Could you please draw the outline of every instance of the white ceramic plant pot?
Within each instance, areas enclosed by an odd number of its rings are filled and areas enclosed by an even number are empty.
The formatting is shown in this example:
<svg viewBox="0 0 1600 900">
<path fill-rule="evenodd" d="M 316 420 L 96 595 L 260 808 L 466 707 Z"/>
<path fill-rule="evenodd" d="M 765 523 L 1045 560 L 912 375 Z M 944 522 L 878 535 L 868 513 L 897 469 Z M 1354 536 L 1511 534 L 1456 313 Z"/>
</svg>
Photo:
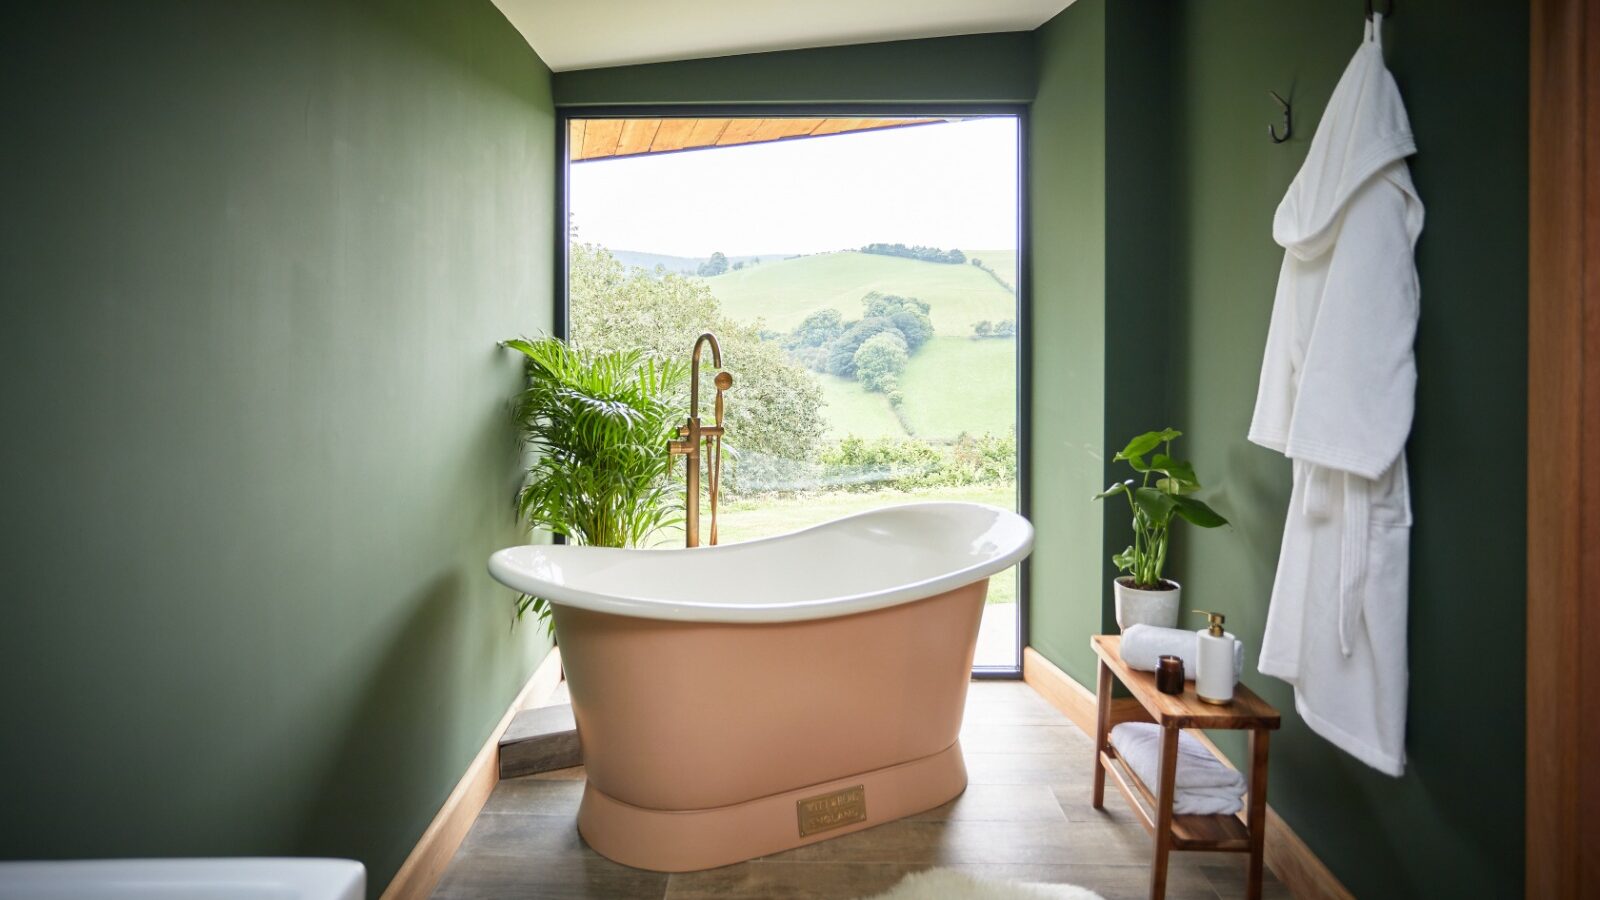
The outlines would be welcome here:
<svg viewBox="0 0 1600 900">
<path fill-rule="evenodd" d="M 1169 628 L 1177 627 L 1181 608 L 1181 585 L 1170 579 L 1162 579 L 1171 589 L 1159 590 L 1146 590 L 1130 587 L 1119 578 L 1114 580 L 1114 588 L 1116 620 L 1120 629 L 1125 630 L 1135 624 L 1141 624 Z"/>
</svg>

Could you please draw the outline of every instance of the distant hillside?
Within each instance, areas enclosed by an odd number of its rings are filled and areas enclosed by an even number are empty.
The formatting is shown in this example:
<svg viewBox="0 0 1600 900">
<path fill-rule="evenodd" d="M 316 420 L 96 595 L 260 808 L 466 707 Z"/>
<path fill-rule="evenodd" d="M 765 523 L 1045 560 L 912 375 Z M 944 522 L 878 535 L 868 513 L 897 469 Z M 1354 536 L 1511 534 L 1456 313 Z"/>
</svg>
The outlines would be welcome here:
<svg viewBox="0 0 1600 900">
<path fill-rule="evenodd" d="M 1015 340 L 973 340 L 974 324 L 1017 318 L 1017 299 L 1008 286 L 1015 283 L 1016 251 L 970 251 L 966 255 L 994 268 L 994 273 L 971 264 L 952 264 L 854 251 L 841 251 L 775 261 L 706 279 L 727 315 L 745 321 L 761 318 L 768 329 L 786 333 L 818 309 L 835 308 L 848 320 L 862 316 L 862 298 L 873 291 L 915 297 L 928 303 L 936 335 L 913 356 L 901 380 L 903 404 L 896 412 L 881 393 L 867 392 L 859 382 L 819 375 L 827 405 L 824 412 L 829 436 L 902 437 L 949 440 L 962 433 L 1002 433 L 1014 424 L 1017 350 Z"/>
<path fill-rule="evenodd" d="M 653 272 L 658 265 L 663 267 L 668 273 L 695 274 L 701 264 L 707 261 L 710 257 L 686 257 L 627 250 L 609 250 L 612 256 L 627 266 L 640 268 Z M 741 256 L 729 257 L 730 264 L 756 262 L 762 264 L 783 259 L 789 254 L 765 254 L 753 256 Z"/>
<path fill-rule="evenodd" d="M 989 271 L 991 275 L 1002 283 L 1006 288 L 1014 293 L 1018 278 L 1016 271 L 1018 253 L 1014 250 L 992 250 L 988 251 L 971 251 L 968 262 Z"/>
<path fill-rule="evenodd" d="M 740 319 L 763 318 L 770 329 L 787 332 L 815 310 L 832 307 L 849 319 L 861 316 L 861 298 L 872 291 L 916 297 L 931 304 L 931 318 L 939 337 L 970 337 L 972 325 L 981 320 L 1016 318 L 1016 297 L 991 274 L 975 266 L 934 263 L 898 257 L 843 251 L 775 261 L 706 279 L 728 314 Z M 1014 251 L 974 251 L 969 255 L 982 257 L 999 267 L 1014 266 Z"/>
</svg>

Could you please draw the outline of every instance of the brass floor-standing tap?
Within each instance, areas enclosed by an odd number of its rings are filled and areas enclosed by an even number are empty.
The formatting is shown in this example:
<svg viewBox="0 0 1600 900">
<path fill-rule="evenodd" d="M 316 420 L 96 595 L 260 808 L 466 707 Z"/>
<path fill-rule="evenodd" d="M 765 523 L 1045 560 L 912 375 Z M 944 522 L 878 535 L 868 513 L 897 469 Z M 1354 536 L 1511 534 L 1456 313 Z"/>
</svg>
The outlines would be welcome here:
<svg viewBox="0 0 1600 900">
<path fill-rule="evenodd" d="M 678 429 L 679 439 L 667 442 L 670 454 L 685 456 L 687 481 L 685 530 L 687 547 L 697 547 L 700 543 L 700 502 L 701 460 L 703 444 L 710 443 L 707 477 L 711 515 L 709 545 L 718 544 L 718 508 L 725 404 L 723 395 L 733 385 L 733 376 L 726 370 L 719 371 L 715 378 L 714 426 L 702 426 L 699 414 L 699 371 L 701 348 L 708 342 L 711 348 L 713 365 L 721 370 L 722 364 L 719 343 L 713 333 L 705 332 L 696 339 L 691 355 L 690 413 L 686 424 Z"/>
</svg>

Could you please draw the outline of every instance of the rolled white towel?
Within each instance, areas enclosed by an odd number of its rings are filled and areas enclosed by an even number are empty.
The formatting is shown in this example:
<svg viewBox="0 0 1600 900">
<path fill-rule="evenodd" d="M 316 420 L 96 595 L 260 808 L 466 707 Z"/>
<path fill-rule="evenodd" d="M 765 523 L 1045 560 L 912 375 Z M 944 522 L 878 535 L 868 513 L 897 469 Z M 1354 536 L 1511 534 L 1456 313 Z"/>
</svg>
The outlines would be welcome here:
<svg viewBox="0 0 1600 900">
<path fill-rule="evenodd" d="M 1197 632 L 1173 628 L 1136 624 L 1123 631 L 1120 649 L 1122 659 L 1131 668 L 1147 671 L 1156 671 L 1158 657 L 1165 655 L 1177 656 L 1183 660 L 1185 679 L 1194 680 L 1197 672 Z M 1235 641 L 1234 666 L 1235 684 L 1239 679 L 1243 663 L 1242 642 Z M 1230 638 L 1234 635 L 1225 632 Z"/>
<path fill-rule="evenodd" d="M 1196 740 L 1185 733 L 1178 732 L 1178 798 L 1186 794 L 1205 799 L 1233 799 L 1235 813 L 1240 809 L 1238 799 L 1245 791 L 1245 775 L 1224 765 Z M 1144 722 L 1124 722 L 1110 731 L 1110 745 L 1115 746 L 1117 753 L 1152 792 L 1160 790 L 1158 779 L 1162 773 L 1162 727 Z"/>
</svg>

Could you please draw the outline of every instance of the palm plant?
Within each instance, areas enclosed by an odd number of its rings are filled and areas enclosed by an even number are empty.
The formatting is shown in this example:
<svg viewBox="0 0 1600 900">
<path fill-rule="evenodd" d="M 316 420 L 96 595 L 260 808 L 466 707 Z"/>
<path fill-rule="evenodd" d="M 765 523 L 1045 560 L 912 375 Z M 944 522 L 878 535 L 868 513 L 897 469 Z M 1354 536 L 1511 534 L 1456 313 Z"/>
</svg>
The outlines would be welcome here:
<svg viewBox="0 0 1600 900">
<path fill-rule="evenodd" d="M 518 400 L 517 415 L 525 446 L 537 454 L 517 498 L 518 515 L 532 527 L 545 529 L 580 544 L 604 547 L 640 546 L 657 531 L 682 521 L 676 486 L 668 476 L 673 459 L 667 451 L 666 442 L 676 435 L 676 419 L 683 414 L 679 401 L 689 372 L 686 363 L 654 359 L 640 351 L 590 352 L 555 338 L 509 340 L 503 345 L 526 356 L 528 385 Z M 518 603 L 519 616 L 532 607 L 543 619 L 549 613 L 543 599 L 524 597 Z"/>
</svg>

